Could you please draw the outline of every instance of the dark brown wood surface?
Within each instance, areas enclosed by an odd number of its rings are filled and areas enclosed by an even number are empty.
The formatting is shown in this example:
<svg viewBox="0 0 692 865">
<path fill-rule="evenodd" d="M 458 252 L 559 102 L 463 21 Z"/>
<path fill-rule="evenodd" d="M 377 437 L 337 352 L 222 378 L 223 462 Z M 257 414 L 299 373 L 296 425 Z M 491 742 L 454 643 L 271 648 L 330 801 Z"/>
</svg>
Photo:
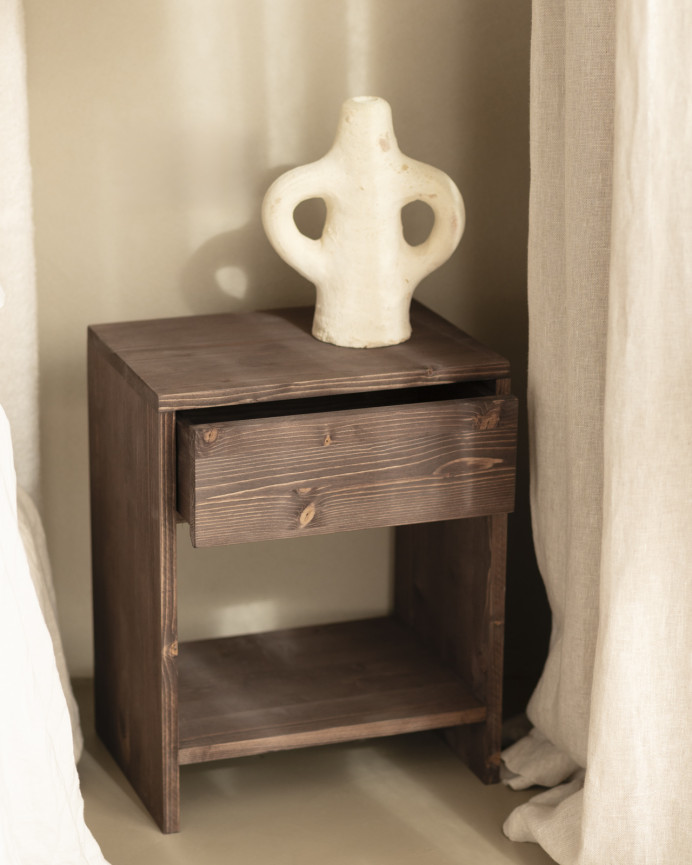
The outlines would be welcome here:
<svg viewBox="0 0 692 865">
<path fill-rule="evenodd" d="M 515 466 L 516 398 L 509 396 L 448 401 L 194 425 L 181 421 L 178 428 L 178 509 L 190 523 L 194 546 L 216 545 L 504 512 L 513 507 Z"/>
<path fill-rule="evenodd" d="M 487 708 L 487 717 L 483 723 L 467 729 L 457 728 L 448 731 L 448 739 L 453 748 L 461 754 L 476 774 L 486 783 L 497 781 L 499 776 L 504 618 L 506 514 L 402 527 L 396 530 L 396 566 L 395 609 L 398 616 L 417 631 L 425 642 L 462 676 L 473 693 Z"/>
<path fill-rule="evenodd" d="M 180 646 L 180 763 L 188 763 L 477 722 L 484 720 L 486 711 L 449 667 L 444 667 L 411 630 L 388 618 L 302 628 L 232 638 L 185 643 Z"/>
<path fill-rule="evenodd" d="M 179 830 L 179 791 L 176 664 L 175 537 L 174 416 L 159 413 L 140 398 L 117 373 L 92 335 L 89 342 L 88 374 L 89 384 L 90 455 L 96 722 L 97 730 L 164 833 Z"/>
<path fill-rule="evenodd" d="M 189 317 L 100 325 L 91 328 L 112 352 L 110 360 L 135 389 L 160 410 L 177 410 L 382 389 L 411 387 L 479 379 L 494 379 L 509 375 L 507 361 L 416 302 L 412 308 L 413 336 L 401 345 L 375 349 L 354 349 L 332 346 L 311 337 L 312 307 L 250 313 Z"/>
<path fill-rule="evenodd" d="M 371 350 L 340 349 L 310 337 L 311 309 L 174 319 L 99 326 L 89 330 L 89 390 L 97 730 L 165 833 L 179 827 L 178 764 L 444 726 L 449 741 L 485 782 L 498 779 L 499 754 L 506 512 L 513 508 L 516 402 L 509 394 L 508 363 L 418 304 L 414 306 L 414 338 L 400 346 Z M 397 528 L 395 620 L 388 619 L 186 644 L 177 659 L 175 529 L 177 494 L 184 514 L 193 521 L 197 544 L 224 543 L 413 522 Z"/>
</svg>

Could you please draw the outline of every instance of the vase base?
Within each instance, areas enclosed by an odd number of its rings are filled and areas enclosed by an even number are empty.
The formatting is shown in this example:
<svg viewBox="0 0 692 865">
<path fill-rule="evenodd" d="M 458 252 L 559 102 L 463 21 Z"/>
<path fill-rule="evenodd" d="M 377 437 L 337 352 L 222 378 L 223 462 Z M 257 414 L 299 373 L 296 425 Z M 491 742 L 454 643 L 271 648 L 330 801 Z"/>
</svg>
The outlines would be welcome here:
<svg viewBox="0 0 692 865">
<path fill-rule="evenodd" d="M 340 347 L 365 349 L 372 348 L 380 348 L 400 344 L 407 341 L 411 335 L 411 329 L 396 336 L 385 335 L 366 337 L 361 333 L 354 336 L 347 336 L 331 332 L 327 329 L 315 326 L 313 326 L 312 333 L 313 337 L 323 342 L 331 344 Z"/>
</svg>

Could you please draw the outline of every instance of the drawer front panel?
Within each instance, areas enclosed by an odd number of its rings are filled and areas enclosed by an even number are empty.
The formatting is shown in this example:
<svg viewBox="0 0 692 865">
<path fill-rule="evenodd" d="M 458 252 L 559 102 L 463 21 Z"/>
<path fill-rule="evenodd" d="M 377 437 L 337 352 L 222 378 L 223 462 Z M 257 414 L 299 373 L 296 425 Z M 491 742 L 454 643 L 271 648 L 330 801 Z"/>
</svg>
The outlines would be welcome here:
<svg viewBox="0 0 692 865">
<path fill-rule="evenodd" d="M 501 513 L 513 510 L 517 408 L 514 396 L 476 398 L 277 417 L 207 423 L 178 422 L 178 510 L 190 524 L 193 545 L 206 546 Z"/>
</svg>

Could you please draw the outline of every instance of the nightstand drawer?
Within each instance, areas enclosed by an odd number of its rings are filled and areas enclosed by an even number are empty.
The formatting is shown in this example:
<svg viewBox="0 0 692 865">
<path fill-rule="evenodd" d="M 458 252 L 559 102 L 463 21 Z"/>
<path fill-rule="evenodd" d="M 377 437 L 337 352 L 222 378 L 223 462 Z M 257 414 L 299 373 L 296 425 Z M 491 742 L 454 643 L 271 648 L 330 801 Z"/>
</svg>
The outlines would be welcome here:
<svg viewBox="0 0 692 865">
<path fill-rule="evenodd" d="M 199 547 L 391 525 L 400 525 L 508 512 L 513 509 L 517 410 L 514 396 L 490 396 L 421 402 L 271 416 L 271 407 L 261 405 L 256 411 L 269 416 L 247 417 L 247 407 L 232 407 L 211 419 L 195 411 L 179 416 L 177 425 L 178 473 L 178 511 L 190 523 L 192 543 Z"/>
</svg>

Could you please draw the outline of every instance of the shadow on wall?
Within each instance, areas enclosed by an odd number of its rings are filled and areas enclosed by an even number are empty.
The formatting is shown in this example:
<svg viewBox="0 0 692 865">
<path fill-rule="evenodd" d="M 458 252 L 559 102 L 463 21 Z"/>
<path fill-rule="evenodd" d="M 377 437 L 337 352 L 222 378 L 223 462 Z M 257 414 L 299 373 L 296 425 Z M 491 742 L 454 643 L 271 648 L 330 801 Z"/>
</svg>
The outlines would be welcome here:
<svg viewBox="0 0 692 865">
<path fill-rule="evenodd" d="M 238 312 L 269 308 L 277 297 L 291 291 L 291 305 L 314 305 L 314 287 L 287 265 L 270 249 L 262 226 L 259 208 L 256 215 L 242 228 L 217 235 L 206 242 L 192 255 L 183 269 L 181 281 L 184 300 L 191 313 L 200 314 L 221 308 L 227 311 Z M 431 232 L 434 219 L 433 211 L 425 202 L 415 201 L 403 208 L 401 213 L 403 234 L 409 244 L 416 245 L 423 243 Z M 294 218 L 299 229 L 303 234 L 313 239 L 320 238 L 325 223 L 326 207 L 323 199 L 316 198 L 304 201 L 295 209 Z M 294 166 L 287 166 L 269 174 L 263 189 L 267 189 L 276 178 Z"/>
<path fill-rule="evenodd" d="M 193 253 L 182 269 L 181 285 L 185 304 L 191 313 L 200 314 L 218 310 L 238 312 L 269 308 L 278 304 L 291 305 L 312 305 L 314 301 L 314 287 L 283 263 L 270 247 L 261 223 L 260 208 L 263 192 L 259 192 L 256 210 L 246 225 L 238 229 L 219 234 L 208 240 Z M 306 212 L 303 208 L 303 218 L 299 223 L 300 229 L 309 236 L 318 237 L 321 233 L 322 217 L 319 206 L 313 206 Z M 286 166 L 267 173 L 258 189 L 266 190 L 277 177 L 292 166 Z"/>
</svg>

